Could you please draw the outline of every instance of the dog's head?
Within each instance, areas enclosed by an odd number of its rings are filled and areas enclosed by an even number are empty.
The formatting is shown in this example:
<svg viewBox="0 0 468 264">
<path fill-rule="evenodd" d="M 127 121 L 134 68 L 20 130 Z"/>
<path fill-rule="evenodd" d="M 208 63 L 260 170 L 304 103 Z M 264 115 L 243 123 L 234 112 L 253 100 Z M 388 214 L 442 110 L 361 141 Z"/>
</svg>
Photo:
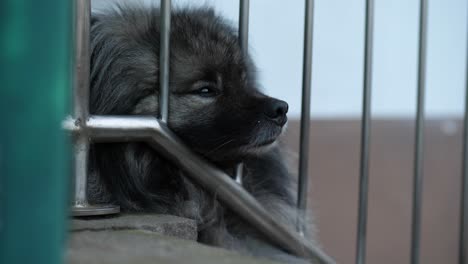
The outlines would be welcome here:
<svg viewBox="0 0 468 264">
<path fill-rule="evenodd" d="M 247 155 L 255 154 L 273 145 L 282 131 L 287 119 L 288 106 L 286 102 L 266 96 L 258 90 L 253 63 L 248 56 L 244 56 L 240 48 L 236 31 L 210 9 L 176 10 L 172 15 L 170 39 L 170 79 L 169 116 L 168 125 L 179 137 L 195 151 L 214 161 L 237 160 Z M 94 16 L 92 26 L 92 61 L 91 84 L 92 94 L 91 101 L 92 111 L 97 114 L 123 114 L 158 115 L 159 65 L 159 18 L 156 10 L 133 7 L 125 7 L 104 15 Z"/>
</svg>

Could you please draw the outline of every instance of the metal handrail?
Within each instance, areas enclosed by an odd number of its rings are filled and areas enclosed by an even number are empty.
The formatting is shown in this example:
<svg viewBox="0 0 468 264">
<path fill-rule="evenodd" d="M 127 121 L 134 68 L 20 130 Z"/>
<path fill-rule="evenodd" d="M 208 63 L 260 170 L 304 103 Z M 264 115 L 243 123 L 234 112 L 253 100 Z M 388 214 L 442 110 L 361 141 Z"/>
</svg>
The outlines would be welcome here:
<svg viewBox="0 0 468 264">
<path fill-rule="evenodd" d="M 334 263 L 334 261 L 319 248 L 309 243 L 295 231 L 278 222 L 253 196 L 246 191 L 228 175 L 210 164 L 194 153 L 162 122 L 155 117 L 145 116 L 132 117 L 118 116 L 91 116 L 87 122 L 87 126 L 83 127 L 72 118 L 67 119 L 63 125 L 65 129 L 78 134 L 86 134 L 94 140 L 100 142 L 145 141 L 157 151 L 164 155 L 187 172 L 189 176 L 208 190 L 215 194 L 234 211 L 256 228 L 276 245 L 295 255 L 324 263 Z"/>
<path fill-rule="evenodd" d="M 257 229 L 274 244 L 295 255 L 323 263 L 335 263 L 332 259 L 316 246 L 309 243 L 300 235 L 285 225 L 276 221 L 258 201 L 229 176 L 195 154 L 174 134 L 168 129 L 167 124 L 169 113 L 169 49 L 171 0 L 161 0 L 161 20 L 160 81 L 159 99 L 160 103 L 160 114 L 159 119 L 151 116 L 89 116 L 89 92 L 90 42 L 90 0 L 77 0 L 76 31 L 76 72 L 74 88 L 74 109 L 73 116 L 65 120 L 63 125 L 65 129 L 72 132 L 75 139 L 75 197 L 73 211 L 74 215 L 88 215 L 109 214 L 119 212 L 119 207 L 112 205 L 90 205 L 87 200 L 86 191 L 88 160 L 90 140 L 100 142 L 105 141 L 117 142 L 140 141 L 146 142 L 183 169 L 197 182 L 212 193 L 216 193 L 221 200 Z M 248 20 L 249 0 L 241 0 L 241 24 L 240 41 L 243 52 L 247 54 Z M 237 170 L 237 174 L 241 176 L 242 168 L 241 164 Z M 309 18 L 311 22 L 311 13 L 308 11 Z M 310 54 L 310 46 L 306 48 Z M 310 81 L 307 88 L 310 90 Z M 308 4 L 313 0 L 307 0 Z"/>
</svg>

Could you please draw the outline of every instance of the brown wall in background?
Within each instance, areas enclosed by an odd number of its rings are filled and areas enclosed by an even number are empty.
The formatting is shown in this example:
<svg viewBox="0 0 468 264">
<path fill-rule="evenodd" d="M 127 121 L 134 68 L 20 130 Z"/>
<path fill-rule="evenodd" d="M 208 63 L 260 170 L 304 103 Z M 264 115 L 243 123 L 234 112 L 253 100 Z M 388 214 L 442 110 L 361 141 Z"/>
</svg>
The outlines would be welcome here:
<svg viewBox="0 0 468 264">
<path fill-rule="evenodd" d="M 311 122 L 310 162 L 309 170 L 310 180 L 309 205 L 313 210 L 324 249 L 340 263 L 354 263 L 355 255 L 360 145 L 360 120 L 316 120 Z M 414 124 L 413 120 L 376 120 L 372 121 L 368 225 L 367 262 L 371 264 L 409 263 L 410 245 L 410 232 L 412 196 Z M 461 175 L 461 122 L 457 120 L 427 120 L 425 131 L 424 182 L 421 263 L 428 264 L 457 263 Z M 299 122 L 292 120 L 283 140 L 291 151 L 289 157 L 297 158 L 299 131 Z"/>
</svg>

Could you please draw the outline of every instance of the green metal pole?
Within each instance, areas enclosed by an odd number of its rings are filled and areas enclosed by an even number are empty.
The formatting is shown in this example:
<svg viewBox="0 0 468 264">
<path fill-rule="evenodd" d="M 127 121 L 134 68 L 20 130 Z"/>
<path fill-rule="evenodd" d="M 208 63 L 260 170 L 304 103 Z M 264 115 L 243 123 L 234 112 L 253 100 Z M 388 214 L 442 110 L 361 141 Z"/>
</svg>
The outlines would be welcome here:
<svg viewBox="0 0 468 264">
<path fill-rule="evenodd" d="M 63 262 L 67 211 L 69 205 L 68 184 L 70 175 L 69 164 L 69 149 L 67 137 L 61 130 L 60 124 L 68 111 L 69 95 L 71 90 L 72 48 L 72 2 L 64 0 L 1 0 L 0 5 L 0 263 L 9 264 L 31 263 L 42 264 L 53 264 Z"/>
</svg>

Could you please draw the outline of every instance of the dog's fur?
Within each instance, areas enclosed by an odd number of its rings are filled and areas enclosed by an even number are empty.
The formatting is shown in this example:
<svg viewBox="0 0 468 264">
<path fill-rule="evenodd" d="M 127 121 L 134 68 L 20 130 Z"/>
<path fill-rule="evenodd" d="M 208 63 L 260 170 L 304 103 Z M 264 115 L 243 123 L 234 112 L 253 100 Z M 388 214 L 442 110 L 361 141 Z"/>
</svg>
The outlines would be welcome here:
<svg viewBox="0 0 468 264">
<path fill-rule="evenodd" d="M 232 176 L 235 164 L 244 161 L 243 187 L 261 202 L 275 218 L 293 229 L 296 222 L 295 201 L 291 191 L 292 180 L 276 143 L 286 121 L 287 104 L 263 94 L 258 90 L 253 62 L 241 52 L 236 31 L 209 8 L 175 10 L 172 14 L 170 40 L 170 104 L 168 125 L 192 150 Z M 187 172 L 183 171 L 145 143 L 101 143 L 93 145 L 90 157 L 91 167 L 88 192 L 93 203 L 108 202 L 119 204 L 124 212 L 151 212 L 177 215 L 193 219 L 198 223 L 199 241 L 259 255 L 299 261 L 268 244 L 262 236 L 227 208 L 219 204 L 215 194 L 207 192 L 185 176 Z M 158 115 L 160 19 L 158 7 L 120 5 L 109 11 L 93 14 L 91 32 L 91 113 L 103 115 Z"/>
</svg>

